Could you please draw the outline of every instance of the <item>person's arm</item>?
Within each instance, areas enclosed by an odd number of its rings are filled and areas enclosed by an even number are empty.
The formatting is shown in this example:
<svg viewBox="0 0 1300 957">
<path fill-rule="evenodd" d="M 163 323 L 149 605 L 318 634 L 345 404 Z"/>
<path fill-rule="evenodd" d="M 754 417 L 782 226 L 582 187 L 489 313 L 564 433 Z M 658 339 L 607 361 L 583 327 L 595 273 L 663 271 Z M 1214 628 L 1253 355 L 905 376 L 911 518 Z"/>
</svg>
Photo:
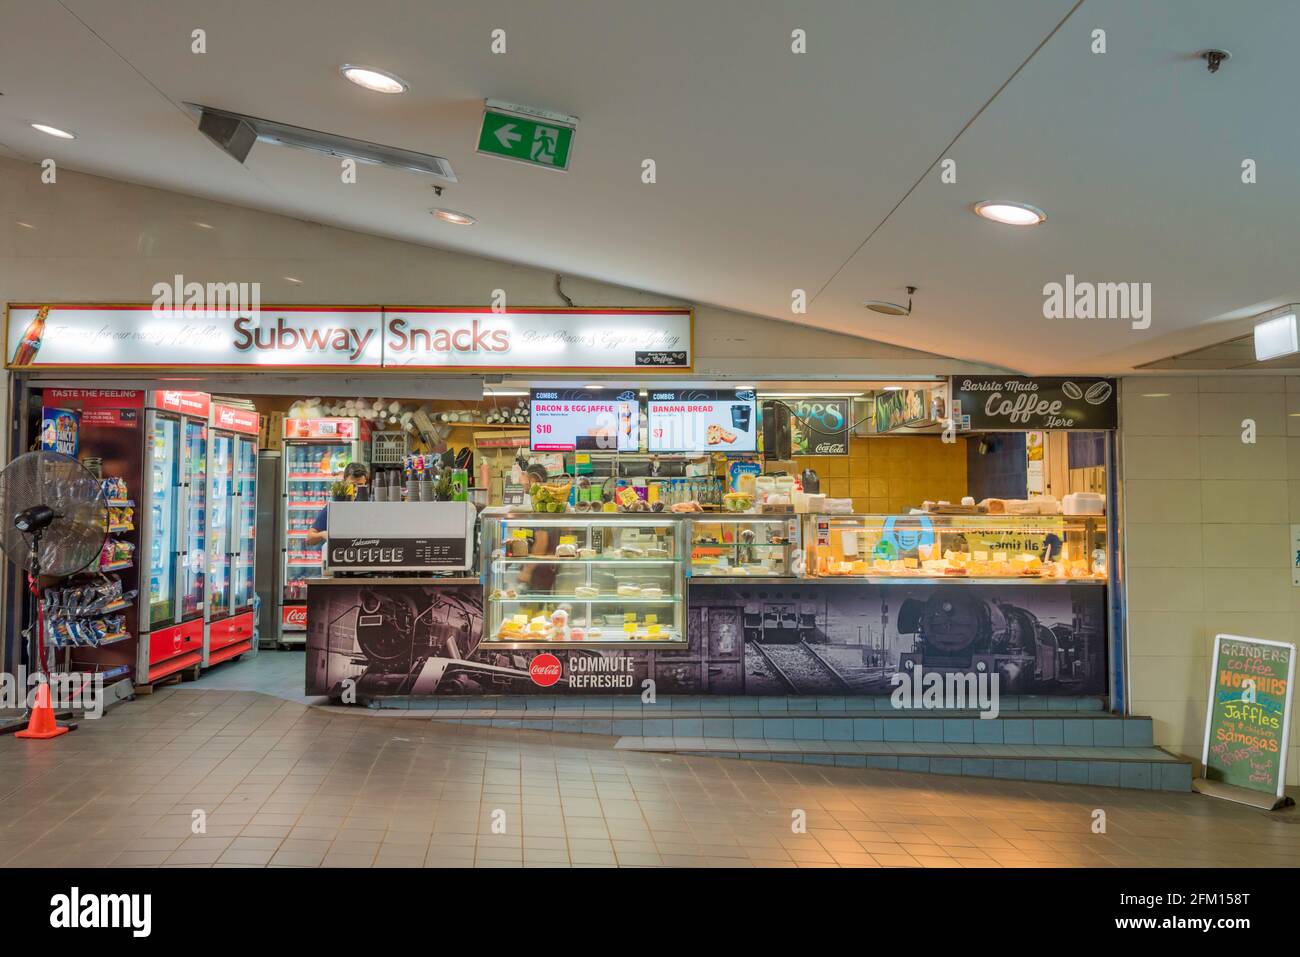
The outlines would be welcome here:
<svg viewBox="0 0 1300 957">
<path fill-rule="evenodd" d="M 536 529 L 529 553 L 532 556 L 547 555 L 550 551 L 550 532 L 544 529 Z M 522 565 L 519 575 L 521 583 L 531 584 L 535 571 L 541 566 L 530 563 Z"/>
<path fill-rule="evenodd" d="M 321 544 L 327 540 L 327 513 L 328 505 L 320 510 L 311 528 L 305 536 L 305 542 L 308 547 L 314 547 Z"/>
</svg>

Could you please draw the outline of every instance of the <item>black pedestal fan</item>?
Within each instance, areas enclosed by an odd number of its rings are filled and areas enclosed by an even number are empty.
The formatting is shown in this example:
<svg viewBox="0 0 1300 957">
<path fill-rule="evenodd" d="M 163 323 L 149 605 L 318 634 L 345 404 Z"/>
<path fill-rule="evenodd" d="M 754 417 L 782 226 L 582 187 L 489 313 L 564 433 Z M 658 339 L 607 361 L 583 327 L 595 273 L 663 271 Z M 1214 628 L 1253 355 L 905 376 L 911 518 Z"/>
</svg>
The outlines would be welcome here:
<svg viewBox="0 0 1300 957">
<path fill-rule="evenodd" d="M 57 452 L 37 451 L 21 455 L 0 471 L 0 546 L 9 560 L 25 571 L 30 594 L 26 628 L 26 663 L 29 670 L 39 667 L 43 680 L 48 681 L 50 672 L 41 602 L 42 579 L 57 579 L 74 575 L 98 564 L 107 535 L 107 508 L 101 481 L 75 459 Z M 0 724 L 0 733 L 19 730 L 27 724 L 29 712 L 20 719 Z"/>
</svg>

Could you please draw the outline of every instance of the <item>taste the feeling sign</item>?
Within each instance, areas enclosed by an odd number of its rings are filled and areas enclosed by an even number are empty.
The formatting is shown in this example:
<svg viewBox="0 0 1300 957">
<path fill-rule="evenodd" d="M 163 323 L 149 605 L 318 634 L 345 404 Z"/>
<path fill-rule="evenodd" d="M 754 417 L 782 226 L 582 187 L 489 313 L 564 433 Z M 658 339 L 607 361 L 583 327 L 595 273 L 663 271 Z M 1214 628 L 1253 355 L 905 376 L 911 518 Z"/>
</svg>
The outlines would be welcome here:
<svg viewBox="0 0 1300 957">
<path fill-rule="evenodd" d="M 99 367 L 210 367 L 393 369 L 463 371 L 533 368 L 555 370 L 691 369 L 693 310 L 686 308 L 606 309 L 525 309 L 496 312 L 489 308 L 264 306 L 255 311 L 156 309 L 148 305 L 23 305 L 10 305 L 7 317 L 6 363 L 10 368 Z"/>
</svg>

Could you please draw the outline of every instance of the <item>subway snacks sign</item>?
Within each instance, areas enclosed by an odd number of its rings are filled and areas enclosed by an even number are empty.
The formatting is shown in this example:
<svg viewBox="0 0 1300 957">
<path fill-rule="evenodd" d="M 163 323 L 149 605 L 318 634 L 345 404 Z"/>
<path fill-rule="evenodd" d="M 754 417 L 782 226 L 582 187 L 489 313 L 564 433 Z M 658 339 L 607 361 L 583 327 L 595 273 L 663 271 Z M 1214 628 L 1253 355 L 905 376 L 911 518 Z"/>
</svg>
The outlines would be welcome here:
<svg viewBox="0 0 1300 957">
<path fill-rule="evenodd" d="M 227 309 L 154 308 L 150 306 L 12 305 L 8 309 L 6 362 L 9 368 L 100 367 L 211 367 L 481 370 L 526 368 L 605 370 L 659 368 L 690 370 L 693 310 L 686 308 L 606 309 L 528 309 L 496 311 L 490 308 L 261 306 L 251 310 Z"/>
<path fill-rule="evenodd" d="M 1295 645 L 1220 633 L 1215 640 L 1202 761 L 1205 779 L 1283 797 L 1295 661 Z"/>
</svg>

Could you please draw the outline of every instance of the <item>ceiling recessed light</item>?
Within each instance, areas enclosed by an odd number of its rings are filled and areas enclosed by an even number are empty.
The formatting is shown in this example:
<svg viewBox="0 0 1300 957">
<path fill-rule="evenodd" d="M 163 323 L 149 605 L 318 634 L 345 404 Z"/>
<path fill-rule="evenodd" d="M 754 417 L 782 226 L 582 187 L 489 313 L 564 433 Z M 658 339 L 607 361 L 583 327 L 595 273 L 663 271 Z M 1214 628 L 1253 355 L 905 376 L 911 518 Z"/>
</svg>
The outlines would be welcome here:
<svg viewBox="0 0 1300 957">
<path fill-rule="evenodd" d="M 49 125 L 38 123 L 31 123 L 30 126 L 36 130 L 58 138 L 71 140 L 76 138 L 75 134 Z"/>
<path fill-rule="evenodd" d="M 408 84 L 399 77 L 389 72 L 369 67 L 350 64 L 344 64 L 340 69 L 340 73 L 351 82 L 370 91 L 387 94 L 397 94 L 406 92 L 409 88 Z"/>
<path fill-rule="evenodd" d="M 434 216 L 445 222 L 457 225 L 471 225 L 476 223 L 476 218 L 469 214 L 455 210 L 440 208 L 430 210 Z"/>
<path fill-rule="evenodd" d="M 1048 217 L 1042 210 L 1029 204 L 1015 202 L 985 201 L 975 204 L 973 210 L 978 216 L 1003 224 L 1019 226 L 1028 226 L 1040 224 Z"/>
<path fill-rule="evenodd" d="M 302 284 L 303 280 L 293 277 L 289 276 L 285 276 L 281 278 L 285 279 L 284 280 L 294 284 Z"/>
<path fill-rule="evenodd" d="M 210 230 L 215 228 L 214 226 L 205 222 L 197 221 L 193 221 L 193 225 L 199 228 L 204 229 Z"/>
</svg>

